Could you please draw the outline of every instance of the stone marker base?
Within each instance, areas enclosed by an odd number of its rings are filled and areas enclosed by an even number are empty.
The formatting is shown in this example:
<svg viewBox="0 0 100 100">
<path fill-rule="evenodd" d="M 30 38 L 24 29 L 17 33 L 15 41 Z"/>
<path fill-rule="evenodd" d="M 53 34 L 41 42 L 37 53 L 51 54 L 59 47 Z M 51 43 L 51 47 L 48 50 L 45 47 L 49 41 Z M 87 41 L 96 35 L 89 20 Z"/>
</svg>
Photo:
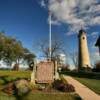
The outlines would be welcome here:
<svg viewBox="0 0 100 100">
<path fill-rule="evenodd" d="M 54 62 L 46 61 L 42 61 L 35 66 L 31 75 L 31 84 L 35 85 L 36 83 L 41 84 L 49 84 L 54 82 L 54 80 L 61 79 L 59 77 L 59 73 L 57 71 L 57 64 L 56 60 L 54 64 Z"/>
</svg>

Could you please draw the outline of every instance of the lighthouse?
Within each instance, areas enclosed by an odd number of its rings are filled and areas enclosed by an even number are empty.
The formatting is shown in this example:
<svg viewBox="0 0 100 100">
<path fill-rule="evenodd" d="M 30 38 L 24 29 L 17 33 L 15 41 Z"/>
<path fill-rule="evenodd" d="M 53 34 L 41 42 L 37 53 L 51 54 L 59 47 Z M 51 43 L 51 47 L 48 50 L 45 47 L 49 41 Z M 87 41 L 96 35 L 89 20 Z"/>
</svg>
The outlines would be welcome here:
<svg viewBox="0 0 100 100">
<path fill-rule="evenodd" d="M 89 68 L 91 66 L 90 63 L 89 53 L 88 49 L 87 40 L 86 32 L 84 30 L 80 30 L 78 35 L 79 49 L 78 62 L 78 67 L 79 65 L 78 69 L 80 70 L 84 68 L 85 69 Z"/>
</svg>

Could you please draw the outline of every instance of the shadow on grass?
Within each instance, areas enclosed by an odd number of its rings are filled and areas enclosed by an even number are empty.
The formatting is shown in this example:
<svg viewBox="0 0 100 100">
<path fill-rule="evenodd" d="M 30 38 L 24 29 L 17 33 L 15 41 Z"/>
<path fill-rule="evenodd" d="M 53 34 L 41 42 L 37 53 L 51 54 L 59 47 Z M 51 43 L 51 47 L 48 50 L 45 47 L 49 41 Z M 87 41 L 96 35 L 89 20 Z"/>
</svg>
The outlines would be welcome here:
<svg viewBox="0 0 100 100">
<path fill-rule="evenodd" d="M 28 79 L 26 78 L 17 78 L 19 77 L 12 79 L 14 78 L 9 79 L 11 78 L 7 75 L 3 76 L 0 76 L 0 80 L 3 80 L 2 84 L 1 82 L 0 85 L 5 85 L 12 82 L 22 79 Z"/>
<path fill-rule="evenodd" d="M 72 76 L 76 77 L 83 78 L 93 79 L 100 80 L 100 73 L 88 72 L 73 72 L 69 71 L 71 72 L 67 71 L 62 71 L 64 72 L 60 72 L 60 74 L 63 74 Z"/>
<path fill-rule="evenodd" d="M 2 85 L 4 85 L 10 82 L 8 81 L 7 77 L 8 79 L 8 75 L 5 76 L 0 76 L 0 80 L 4 80 L 3 81 Z"/>
</svg>

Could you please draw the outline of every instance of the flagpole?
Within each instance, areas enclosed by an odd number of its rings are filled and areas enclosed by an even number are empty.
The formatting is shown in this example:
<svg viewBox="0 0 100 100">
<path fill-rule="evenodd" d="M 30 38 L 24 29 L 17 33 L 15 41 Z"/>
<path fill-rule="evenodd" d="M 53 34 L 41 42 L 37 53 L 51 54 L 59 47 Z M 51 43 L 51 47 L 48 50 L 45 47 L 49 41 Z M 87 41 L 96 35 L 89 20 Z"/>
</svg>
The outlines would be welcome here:
<svg viewBox="0 0 100 100">
<path fill-rule="evenodd" d="M 51 62 L 51 52 L 52 48 L 51 37 L 51 12 L 49 10 L 49 59 Z"/>
</svg>

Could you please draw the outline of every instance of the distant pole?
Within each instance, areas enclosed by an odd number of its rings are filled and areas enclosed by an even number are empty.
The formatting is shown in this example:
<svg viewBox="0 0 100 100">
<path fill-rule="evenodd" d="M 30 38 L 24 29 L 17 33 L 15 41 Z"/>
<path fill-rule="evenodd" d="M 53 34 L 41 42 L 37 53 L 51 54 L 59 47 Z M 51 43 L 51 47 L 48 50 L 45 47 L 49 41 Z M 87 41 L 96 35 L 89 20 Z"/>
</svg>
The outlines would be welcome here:
<svg viewBox="0 0 100 100">
<path fill-rule="evenodd" d="M 51 52 L 52 48 L 51 37 L 51 12 L 49 10 L 49 59 L 51 62 Z"/>
</svg>

